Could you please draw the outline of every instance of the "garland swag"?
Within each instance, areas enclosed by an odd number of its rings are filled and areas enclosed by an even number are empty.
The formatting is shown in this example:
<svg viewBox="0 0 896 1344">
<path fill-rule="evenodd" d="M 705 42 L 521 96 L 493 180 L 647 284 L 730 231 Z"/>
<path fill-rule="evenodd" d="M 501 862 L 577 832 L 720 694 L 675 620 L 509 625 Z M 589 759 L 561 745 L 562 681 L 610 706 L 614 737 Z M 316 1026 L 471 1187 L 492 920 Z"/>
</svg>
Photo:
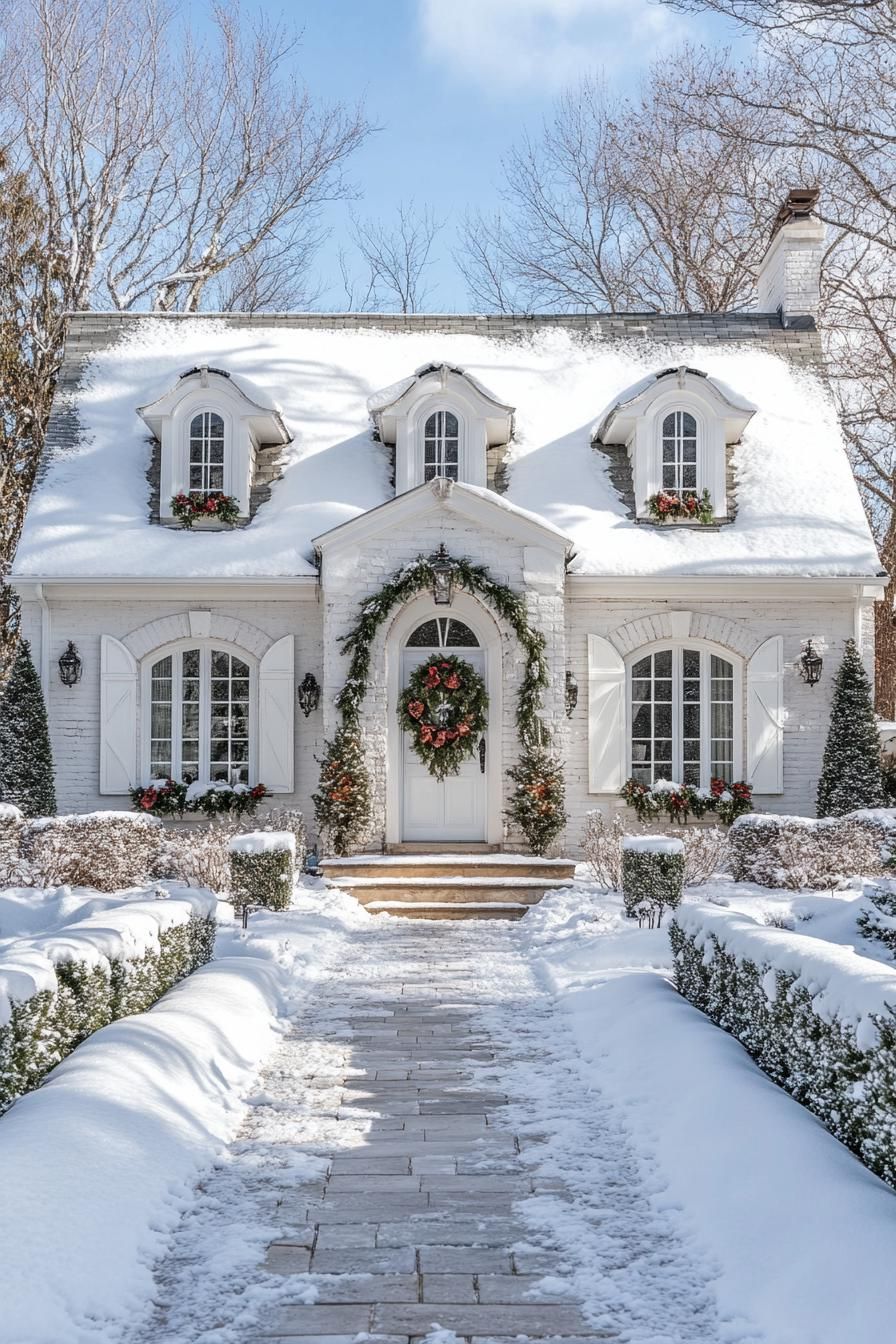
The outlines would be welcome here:
<svg viewBox="0 0 896 1344">
<path fill-rule="evenodd" d="M 529 626 L 524 602 L 512 589 L 492 579 L 485 567 L 463 558 L 452 561 L 454 582 L 468 592 L 482 598 L 513 630 L 526 655 L 526 666 L 518 697 L 516 720 L 523 745 L 538 746 L 548 742 L 548 731 L 539 717 L 542 692 L 549 685 L 544 636 Z M 399 571 L 362 607 L 361 614 L 354 627 L 342 641 L 342 652 L 351 654 L 351 662 L 346 683 L 336 700 L 345 726 L 356 731 L 360 728 L 360 711 L 370 675 L 371 645 L 379 627 L 395 606 L 403 604 L 433 583 L 433 568 L 429 559 L 420 555 L 413 564 Z"/>
<path fill-rule="evenodd" d="M 369 823 L 371 787 L 361 744 L 361 708 L 371 672 L 371 646 L 379 628 L 391 611 L 433 584 L 434 576 L 431 560 L 421 555 L 410 565 L 396 572 L 380 591 L 363 604 L 357 623 L 341 641 L 342 653 L 351 655 L 348 677 L 335 702 L 343 721 L 334 739 L 325 744 L 319 792 L 313 796 L 319 829 L 328 832 L 337 853 L 345 853 L 348 847 L 362 839 Z M 530 627 L 524 601 L 507 586 L 492 579 L 485 567 L 464 558 L 452 561 L 454 582 L 462 589 L 483 599 L 512 629 L 527 658 L 518 697 L 516 719 L 524 755 L 540 755 L 551 739 L 539 714 L 543 692 L 549 683 L 544 636 Z M 545 843 L 542 819 L 537 834 L 531 833 L 523 814 L 529 809 L 527 783 L 510 774 L 518 786 L 509 815 L 521 825 L 533 847 Z M 532 761 L 523 771 L 531 786 Z"/>
</svg>

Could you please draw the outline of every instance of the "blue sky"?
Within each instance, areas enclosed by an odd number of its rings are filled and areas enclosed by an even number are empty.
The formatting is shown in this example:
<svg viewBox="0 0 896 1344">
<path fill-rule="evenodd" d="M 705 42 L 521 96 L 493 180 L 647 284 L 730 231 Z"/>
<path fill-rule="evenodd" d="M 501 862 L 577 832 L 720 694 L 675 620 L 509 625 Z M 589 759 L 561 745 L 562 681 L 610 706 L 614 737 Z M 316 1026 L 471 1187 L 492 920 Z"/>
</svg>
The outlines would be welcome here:
<svg viewBox="0 0 896 1344">
<path fill-rule="evenodd" d="M 559 92 L 587 72 L 601 69 L 609 83 L 623 89 L 634 85 L 649 62 L 681 41 L 724 43 L 734 39 L 734 28 L 718 18 L 682 16 L 651 0 L 304 0 L 293 4 L 254 6 L 285 17 L 303 32 L 295 63 L 313 92 L 326 99 L 363 100 L 370 120 L 380 127 L 354 159 L 349 173 L 361 197 L 351 207 L 360 214 L 387 218 L 401 199 L 429 205 L 448 222 L 437 244 L 439 256 L 432 270 L 429 309 L 454 310 L 467 307 L 465 289 L 450 256 L 456 223 L 468 208 L 497 206 L 501 157 L 526 128 L 536 130 Z M 334 263 L 338 247 L 347 245 L 348 205 L 330 210 L 332 237 L 321 255 L 321 267 L 333 283 L 321 301 L 328 307 L 343 307 L 345 301 Z"/>
</svg>

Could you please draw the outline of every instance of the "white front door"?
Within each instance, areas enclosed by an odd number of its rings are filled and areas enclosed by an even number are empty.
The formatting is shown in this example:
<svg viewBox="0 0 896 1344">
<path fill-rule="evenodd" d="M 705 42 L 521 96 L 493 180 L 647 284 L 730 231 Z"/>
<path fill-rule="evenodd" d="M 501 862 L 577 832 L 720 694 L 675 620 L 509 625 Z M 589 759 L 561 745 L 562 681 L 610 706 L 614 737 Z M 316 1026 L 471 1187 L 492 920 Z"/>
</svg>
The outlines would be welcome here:
<svg viewBox="0 0 896 1344">
<path fill-rule="evenodd" d="M 412 749 L 410 735 L 402 732 L 402 840 L 409 842 L 478 842 L 486 839 L 486 737 L 474 744 L 473 754 L 461 765 L 458 773 L 441 780 L 434 777 Z M 424 622 L 411 634 L 401 654 L 401 688 L 405 687 L 412 671 L 422 663 L 438 655 L 453 654 L 468 662 L 485 680 L 486 676 L 486 655 L 468 626 L 453 617 L 437 617 Z"/>
</svg>

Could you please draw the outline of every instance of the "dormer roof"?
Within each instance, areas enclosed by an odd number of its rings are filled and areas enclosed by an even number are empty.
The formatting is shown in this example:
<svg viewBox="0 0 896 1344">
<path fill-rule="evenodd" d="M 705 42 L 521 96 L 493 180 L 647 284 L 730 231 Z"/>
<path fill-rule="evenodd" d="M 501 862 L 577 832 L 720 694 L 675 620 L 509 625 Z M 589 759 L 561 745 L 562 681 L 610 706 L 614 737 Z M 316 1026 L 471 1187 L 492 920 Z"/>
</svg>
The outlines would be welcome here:
<svg viewBox="0 0 896 1344">
<path fill-rule="evenodd" d="M 398 418 L 409 413 L 418 400 L 432 396 L 456 397 L 476 415 L 486 421 L 488 445 L 493 446 L 509 442 L 513 431 L 514 407 L 503 402 L 463 367 L 443 361 L 426 363 L 415 370 L 413 374 L 368 397 L 367 407 L 383 442 L 390 445 L 395 443 Z"/>
<path fill-rule="evenodd" d="M 640 380 L 628 388 L 599 418 L 592 431 L 592 440 L 607 444 L 629 444 L 634 433 L 637 420 L 647 414 L 652 404 L 670 391 L 677 390 L 682 394 L 682 399 L 692 396 L 700 403 L 706 404 L 725 423 L 725 440 L 729 445 L 737 442 L 757 409 L 755 405 L 730 388 L 727 384 L 697 368 L 681 365 L 663 369 Z"/>
<path fill-rule="evenodd" d="M 155 437 L 160 438 L 163 422 L 172 416 L 180 404 L 199 389 L 207 389 L 211 406 L 218 397 L 241 418 L 247 421 L 257 443 L 261 445 L 284 445 L 290 442 L 292 437 L 285 423 L 280 408 L 249 380 L 243 376 L 235 377 L 227 370 L 203 364 L 189 369 L 179 375 L 168 391 L 154 401 L 137 408 L 137 412 Z"/>
</svg>

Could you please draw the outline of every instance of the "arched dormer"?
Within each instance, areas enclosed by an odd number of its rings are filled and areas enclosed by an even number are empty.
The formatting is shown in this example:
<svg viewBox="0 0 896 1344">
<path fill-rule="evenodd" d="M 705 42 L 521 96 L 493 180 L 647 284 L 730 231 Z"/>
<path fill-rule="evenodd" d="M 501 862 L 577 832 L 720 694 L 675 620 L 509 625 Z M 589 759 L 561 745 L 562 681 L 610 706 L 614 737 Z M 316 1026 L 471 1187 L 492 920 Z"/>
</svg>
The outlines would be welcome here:
<svg viewBox="0 0 896 1344">
<path fill-rule="evenodd" d="M 248 518 L 257 450 L 290 442 L 290 435 L 279 410 L 244 379 L 238 379 L 223 370 L 202 366 L 182 374 L 171 389 L 155 401 L 138 408 L 138 413 L 161 445 L 160 521 L 171 524 L 170 500 L 180 492 L 202 496 L 217 491 L 237 498 L 241 518 Z"/>
<path fill-rule="evenodd" d="M 367 407 L 383 443 L 395 447 L 395 485 L 397 495 L 438 476 L 478 486 L 487 486 L 487 449 L 508 443 L 512 435 L 514 408 L 503 403 L 467 372 L 456 366 L 432 363 L 421 367 L 412 376 L 370 397 Z"/>
<path fill-rule="evenodd" d="M 648 499 L 660 492 L 709 494 L 714 518 L 723 519 L 728 515 L 726 475 L 726 448 L 738 441 L 757 408 L 717 380 L 696 369 L 680 366 L 651 375 L 626 391 L 598 422 L 592 438 L 605 445 L 625 445 L 631 462 L 637 518 L 649 518 Z"/>
</svg>

